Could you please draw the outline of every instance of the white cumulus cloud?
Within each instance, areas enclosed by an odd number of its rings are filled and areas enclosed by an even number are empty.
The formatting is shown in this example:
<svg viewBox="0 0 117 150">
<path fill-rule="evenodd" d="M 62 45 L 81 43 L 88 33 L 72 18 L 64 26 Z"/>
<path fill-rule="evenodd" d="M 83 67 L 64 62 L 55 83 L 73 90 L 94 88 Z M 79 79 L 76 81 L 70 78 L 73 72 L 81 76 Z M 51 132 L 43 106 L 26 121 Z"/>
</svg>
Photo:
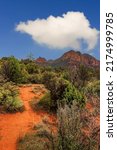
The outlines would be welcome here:
<svg viewBox="0 0 117 150">
<path fill-rule="evenodd" d="M 39 44 L 48 46 L 50 48 L 64 49 L 65 48 L 81 49 L 84 43 L 86 47 L 87 45 L 87 50 L 89 50 L 94 49 L 98 41 L 99 31 L 96 29 L 91 27 L 89 20 L 87 19 L 83 13 L 79 12 L 67 12 L 67 13 L 57 17 L 51 16 L 50 16 L 46 19 L 42 19 L 30 20 L 26 22 L 20 22 L 16 27 L 16 31 L 20 31 L 20 32 L 29 34 L 32 38 L 35 41 Z"/>
</svg>

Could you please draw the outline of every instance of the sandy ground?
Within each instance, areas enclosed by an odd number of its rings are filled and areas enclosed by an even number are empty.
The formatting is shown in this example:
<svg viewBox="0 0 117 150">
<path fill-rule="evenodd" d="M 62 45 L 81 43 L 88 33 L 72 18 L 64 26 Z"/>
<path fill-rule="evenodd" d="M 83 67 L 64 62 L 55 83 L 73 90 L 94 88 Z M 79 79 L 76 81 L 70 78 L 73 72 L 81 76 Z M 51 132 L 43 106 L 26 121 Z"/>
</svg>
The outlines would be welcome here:
<svg viewBox="0 0 117 150">
<path fill-rule="evenodd" d="M 0 150 L 16 150 L 16 147 L 17 139 L 22 136 L 26 134 L 25 133 L 31 130 L 31 129 L 35 124 L 40 122 L 44 117 L 44 116 L 48 116 L 51 120 L 53 116 L 47 114 L 47 113 L 40 111 L 37 113 L 33 111 L 29 104 L 29 100 L 30 102 L 35 96 L 39 98 L 44 95 L 44 91 L 42 90 L 40 90 L 38 94 L 36 94 L 32 92 L 32 88 L 36 87 L 37 86 L 42 86 L 40 85 L 32 85 L 30 86 L 24 86 L 19 88 L 20 92 L 20 97 L 23 101 L 24 102 L 25 110 L 24 112 L 20 113 L 19 112 L 14 114 L 0 114 Z"/>
</svg>

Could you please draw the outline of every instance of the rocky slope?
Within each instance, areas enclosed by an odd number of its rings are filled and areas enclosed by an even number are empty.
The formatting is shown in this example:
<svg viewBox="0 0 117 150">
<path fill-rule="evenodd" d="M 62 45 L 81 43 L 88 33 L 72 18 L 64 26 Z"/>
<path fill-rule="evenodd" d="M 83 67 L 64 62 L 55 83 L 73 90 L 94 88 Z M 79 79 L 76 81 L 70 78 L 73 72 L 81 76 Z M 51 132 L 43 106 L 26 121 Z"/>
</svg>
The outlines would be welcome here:
<svg viewBox="0 0 117 150">
<path fill-rule="evenodd" d="M 40 57 L 36 59 L 36 62 L 39 63 L 46 63 L 48 61 L 44 58 Z"/>
<path fill-rule="evenodd" d="M 82 54 L 82 53 L 78 51 L 71 50 L 65 53 L 59 58 L 55 60 L 48 61 L 45 59 L 40 57 L 35 61 L 39 64 L 47 64 L 53 66 L 63 66 L 61 67 L 66 66 L 78 66 L 79 64 L 83 64 L 87 66 L 95 67 L 99 67 L 100 63 L 101 62 L 92 56 L 88 54 Z"/>
</svg>

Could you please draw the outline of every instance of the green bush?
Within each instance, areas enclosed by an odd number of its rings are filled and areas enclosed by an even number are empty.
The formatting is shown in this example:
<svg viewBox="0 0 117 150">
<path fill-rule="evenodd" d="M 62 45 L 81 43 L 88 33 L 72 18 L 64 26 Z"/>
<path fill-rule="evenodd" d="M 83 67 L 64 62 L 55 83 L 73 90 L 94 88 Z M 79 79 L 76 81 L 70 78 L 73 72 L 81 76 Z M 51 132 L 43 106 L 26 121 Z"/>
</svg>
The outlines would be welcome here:
<svg viewBox="0 0 117 150">
<path fill-rule="evenodd" d="M 57 109 L 57 105 L 60 103 L 66 102 L 70 104 L 72 104 L 72 101 L 75 100 L 79 102 L 79 106 L 83 106 L 85 103 L 85 96 L 80 92 L 67 80 L 66 80 L 59 75 L 54 72 L 45 72 L 43 76 L 43 79 L 42 80 L 46 87 L 50 92 L 51 98 L 51 109 L 55 110 Z"/>
<path fill-rule="evenodd" d="M 41 107 L 45 109 L 50 109 L 51 108 L 51 104 L 52 102 L 50 92 L 47 92 L 39 101 L 37 105 L 39 106 L 37 107 Z"/>
<path fill-rule="evenodd" d="M 42 80 L 43 85 L 44 83 L 49 89 L 51 82 L 50 81 L 57 76 L 57 74 L 53 72 L 44 71 L 46 72 L 43 73 Z"/>
<path fill-rule="evenodd" d="M 61 78 L 55 77 L 54 77 L 50 78 L 50 79 L 46 81 L 46 86 L 49 91 L 50 91 L 51 97 L 51 109 L 55 111 L 57 108 L 58 103 L 63 100 L 63 94 L 65 90 L 65 89 L 67 86 L 67 81 Z"/>
<path fill-rule="evenodd" d="M 23 111 L 24 107 L 23 109 L 23 102 L 17 97 L 10 97 L 10 96 L 6 98 L 4 105 L 4 109 L 9 112 L 12 112 Z"/>
<path fill-rule="evenodd" d="M 74 100 L 78 102 L 79 103 L 79 107 L 80 105 L 81 107 L 85 105 L 86 98 L 84 94 L 78 91 L 75 87 L 73 87 L 75 86 L 70 83 L 68 83 L 67 88 L 66 86 L 65 91 L 63 95 L 63 100 L 68 104 L 72 104 L 72 103 Z"/>
<path fill-rule="evenodd" d="M 33 99 L 30 103 L 31 106 L 34 111 L 39 111 L 37 110 L 43 109 L 47 111 L 50 111 L 51 107 L 51 101 L 52 103 L 50 92 L 46 92 L 48 93 L 44 93 L 46 94 L 41 98 L 39 100 L 36 98 Z"/>
<path fill-rule="evenodd" d="M 26 66 L 27 71 L 30 75 L 31 74 L 39 73 L 39 67 L 36 63 L 32 62 L 30 64 L 29 62 Z"/>
<path fill-rule="evenodd" d="M 26 69 L 26 66 L 24 64 L 20 64 L 21 72 L 21 77 L 20 82 L 23 83 L 28 83 L 29 74 L 28 73 Z"/>
<path fill-rule="evenodd" d="M 100 96 L 100 81 L 99 80 L 95 80 L 91 82 L 91 80 L 87 85 L 87 86 L 83 88 L 85 94 L 88 95 Z"/>
<path fill-rule="evenodd" d="M 20 83 L 21 81 L 21 70 L 19 62 L 15 57 L 10 57 L 5 61 L 3 62 L 2 69 L 2 73 L 4 74 L 5 78 L 6 78 L 10 81 L 17 83 Z"/>
<path fill-rule="evenodd" d="M 10 112 L 24 111 L 23 110 L 24 108 L 23 103 L 18 97 L 18 90 L 15 86 L 10 83 L 5 83 L 7 84 L 2 85 L 2 87 L 0 87 L 0 106 L 2 106 L 3 110 Z"/>
<path fill-rule="evenodd" d="M 28 80 L 29 83 L 39 83 L 37 84 L 41 83 L 41 78 L 39 74 L 31 74 L 33 75 L 29 75 Z"/>
</svg>

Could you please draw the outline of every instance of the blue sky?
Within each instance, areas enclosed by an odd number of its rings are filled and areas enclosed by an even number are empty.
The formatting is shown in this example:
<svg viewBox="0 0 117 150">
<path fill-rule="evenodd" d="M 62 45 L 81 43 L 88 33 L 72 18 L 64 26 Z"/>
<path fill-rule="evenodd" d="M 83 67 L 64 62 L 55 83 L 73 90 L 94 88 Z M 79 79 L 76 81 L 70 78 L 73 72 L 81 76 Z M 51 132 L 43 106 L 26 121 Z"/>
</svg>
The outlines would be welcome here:
<svg viewBox="0 0 117 150">
<path fill-rule="evenodd" d="M 72 48 L 63 48 L 59 49 L 59 48 L 50 47 L 47 45 L 39 44 L 39 38 L 37 43 L 34 39 L 33 41 L 31 37 L 29 34 L 25 33 L 23 34 L 15 30 L 16 27 L 21 21 L 25 23 L 29 20 L 35 21 L 38 18 L 42 19 L 46 19 L 51 15 L 55 17 L 60 16 L 68 12 L 83 12 L 85 16 L 89 21 L 91 26 L 91 28 L 96 28 L 99 32 L 100 28 L 100 19 L 99 0 L 19 0 L 0 0 L 0 57 L 13 55 L 17 57 L 18 58 L 26 58 L 29 53 L 33 53 L 34 57 L 36 58 L 40 56 L 49 59 L 53 59 L 57 58 L 63 54 L 66 51 L 70 50 Z M 96 47 L 92 51 L 88 52 L 92 54 L 99 59 L 99 42 L 98 40 Z"/>
</svg>

